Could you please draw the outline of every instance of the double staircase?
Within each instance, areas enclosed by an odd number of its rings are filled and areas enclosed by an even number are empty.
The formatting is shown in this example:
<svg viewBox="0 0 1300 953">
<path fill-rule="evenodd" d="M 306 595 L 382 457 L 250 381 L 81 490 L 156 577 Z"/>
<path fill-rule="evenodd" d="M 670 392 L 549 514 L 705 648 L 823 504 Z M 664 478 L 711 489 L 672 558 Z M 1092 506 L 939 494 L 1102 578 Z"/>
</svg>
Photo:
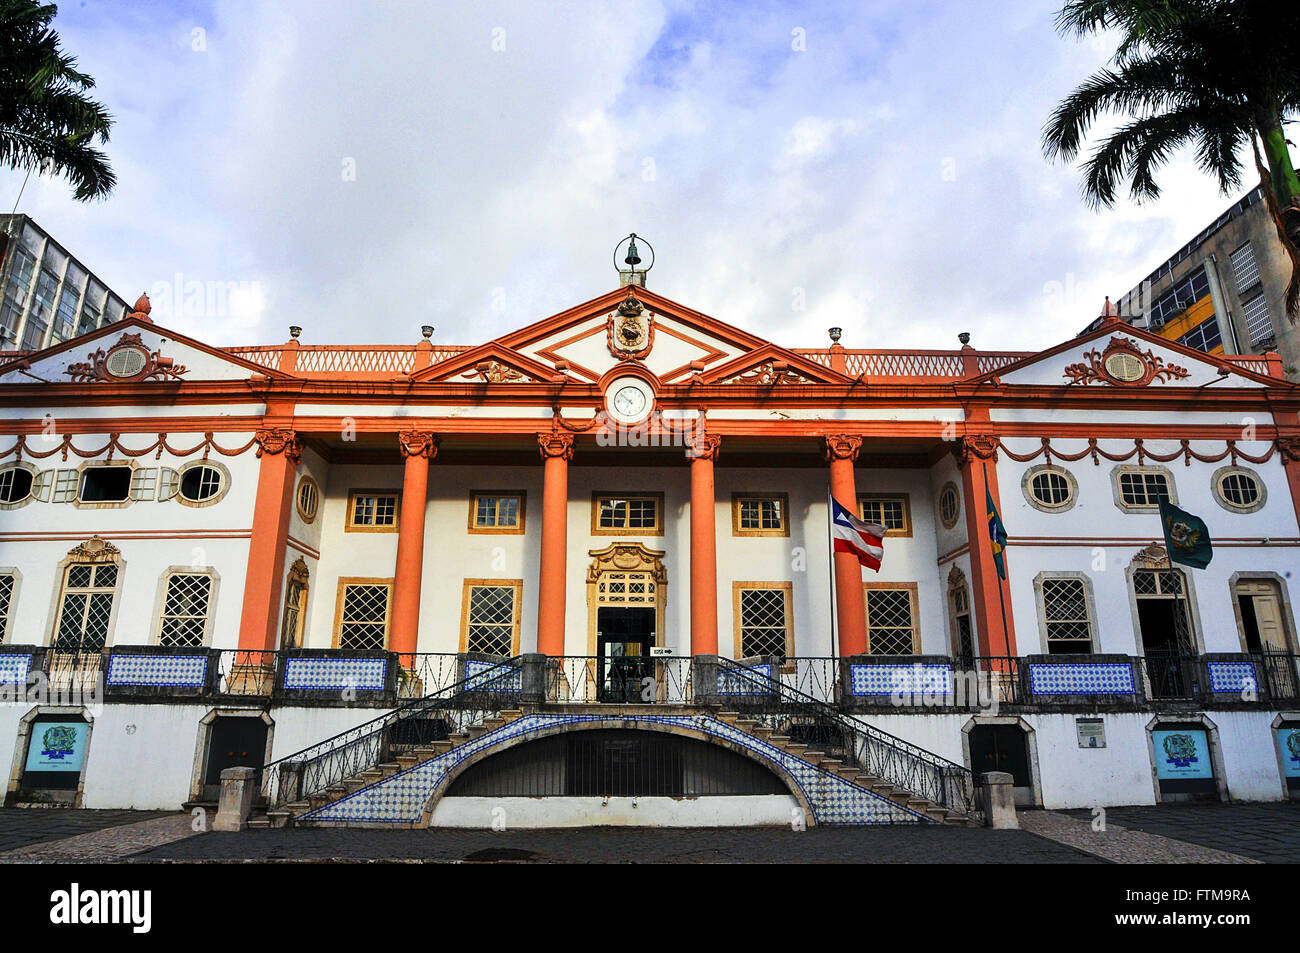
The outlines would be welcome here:
<svg viewBox="0 0 1300 953">
<path fill-rule="evenodd" d="M 407 704 L 358 727 L 268 765 L 263 774 L 264 816 L 252 818 L 252 827 L 318 826 L 417 827 L 428 825 L 433 794 L 458 765 L 507 741 L 572 727 L 636 727 L 638 722 L 713 738 L 744 749 L 795 781 L 816 824 L 918 823 L 963 826 L 975 823 L 974 782 L 970 770 L 899 739 L 753 670 L 722 658 L 693 667 L 694 695 L 682 705 L 564 704 L 544 688 L 548 680 L 528 667 L 548 664 L 543 657 L 522 655 L 432 695 Z M 700 689 L 703 682 L 728 688 L 722 697 Z"/>
</svg>

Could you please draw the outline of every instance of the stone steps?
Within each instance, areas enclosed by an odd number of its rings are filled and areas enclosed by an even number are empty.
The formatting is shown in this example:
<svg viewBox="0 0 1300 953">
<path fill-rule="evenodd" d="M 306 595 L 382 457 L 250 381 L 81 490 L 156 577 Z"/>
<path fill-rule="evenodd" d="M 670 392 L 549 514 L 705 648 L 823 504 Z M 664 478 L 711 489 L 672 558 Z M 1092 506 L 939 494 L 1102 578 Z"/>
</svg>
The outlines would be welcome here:
<svg viewBox="0 0 1300 953">
<path fill-rule="evenodd" d="M 859 767 L 803 742 L 792 741 L 789 735 L 780 734 L 757 718 L 744 716 L 734 711 L 713 712 L 713 717 L 825 772 L 866 790 L 931 822 L 948 826 L 965 826 L 974 822 L 971 818 L 937 804 L 908 790 L 863 772 Z M 518 709 L 501 711 L 440 741 L 428 742 L 396 756 L 392 760 L 369 768 L 298 801 L 279 806 L 257 820 L 257 828 L 280 827 L 292 824 L 296 818 L 412 768 L 523 717 L 525 712 Z"/>
</svg>

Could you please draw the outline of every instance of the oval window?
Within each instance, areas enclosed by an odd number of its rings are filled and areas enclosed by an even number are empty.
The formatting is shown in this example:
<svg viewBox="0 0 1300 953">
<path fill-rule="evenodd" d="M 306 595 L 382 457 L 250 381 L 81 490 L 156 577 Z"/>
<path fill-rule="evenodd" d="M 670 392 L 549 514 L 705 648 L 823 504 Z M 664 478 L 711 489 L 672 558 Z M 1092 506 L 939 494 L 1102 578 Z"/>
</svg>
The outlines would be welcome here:
<svg viewBox="0 0 1300 953">
<path fill-rule="evenodd" d="M 1045 507 L 1054 508 L 1064 507 L 1071 501 L 1072 493 L 1071 483 L 1064 473 L 1056 470 L 1042 470 L 1031 477 L 1029 485 L 1030 493 L 1035 501 Z"/>
<path fill-rule="evenodd" d="M 190 502 L 208 502 L 219 494 L 223 487 L 223 476 L 220 470 L 210 466 L 201 465 L 187 468 L 180 477 L 180 496 Z"/>
<path fill-rule="evenodd" d="M 303 521 L 309 523 L 313 521 L 317 511 L 319 499 L 319 490 L 314 481 L 309 477 L 303 477 L 300 483 L 297 496 L 297 506 L 299 514 Z"/>
<path fill-rule="evenodd" d="M 138 348 L 130 347 L 121 347 L 108 355 L 104 366 L 107 373 L 113 377 L 122 378 L 134 377 L 143 371 L 147 362 L 147 354 Z"/>
<path fill-rule="evenodd" d="M 960 507 L 959 498 L 954 484 L 949 483 L 941 490 L 939 498 L 939 508 L 941 520 L 946 528 L 952 528 L 956 523 Z"/>
<path fill-rule="evenodd" d="M 26 499 L 31 493 L 33 482 L 33 477 L 30 471 L 22 467 L 12 467 L 0 472 L 0 504 L 9 504 L 18 503 Z"/>
<path fill-rule="evenodd" d="M 1119 381 L 1128 382 L 1136 381 L 1142 378 L 1146 372 L 1146 366 L 1142 360 L 1133 354 L 1122 351 L 1110 355 L 1105 359 L 1104 366 L 1106 373 L 1114 379 Z"/>
<path fill-rule="evenodd" d="M 1255 475 L 1245 470 L 1231 470 L 1219 478 L 1218 487 L 1219 494 L 1224 502 L 1233 507 L 1246 508 L 1255 506 L 1261 499 L 1260 483 Z"/>
</svg>

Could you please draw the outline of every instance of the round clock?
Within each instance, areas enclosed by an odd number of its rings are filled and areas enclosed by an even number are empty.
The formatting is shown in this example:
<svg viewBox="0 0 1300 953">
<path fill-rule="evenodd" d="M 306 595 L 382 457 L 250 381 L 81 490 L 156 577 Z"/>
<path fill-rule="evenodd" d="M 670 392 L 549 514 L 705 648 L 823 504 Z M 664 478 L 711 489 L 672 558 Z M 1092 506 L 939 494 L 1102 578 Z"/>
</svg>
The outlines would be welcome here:
<svg viewBox="0 0 1300 953">
<path fill-rule="evenodd" d="M 608 413 L 617 421 L 630 424 L 641 421 L 648 415 L 654 395 L 647 383 L 636 377 L 626 377 L 613 381 L 607 392 L 606 404 Z"/>
</svg>

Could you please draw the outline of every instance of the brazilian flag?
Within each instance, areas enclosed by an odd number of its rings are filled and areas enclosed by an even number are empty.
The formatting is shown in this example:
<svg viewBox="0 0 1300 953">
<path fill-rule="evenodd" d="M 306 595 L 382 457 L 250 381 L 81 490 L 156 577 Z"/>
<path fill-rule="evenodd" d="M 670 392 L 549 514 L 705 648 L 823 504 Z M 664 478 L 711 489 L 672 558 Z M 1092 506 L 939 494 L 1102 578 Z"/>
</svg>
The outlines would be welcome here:
<svg viewBox="0 0 1300 953">
<path fill-rule="evenodd" d="M 992 552 L 999 577 L 1003 580 L 1007 578 L 1003 552 L 1007 541 L 1007 534 L 989 490 L 986 484 L 986 506 L 988 525 L 988 532 Z"/>
<path fill-rule="evenodd" d="M 1212 542 L 1206 524 L 1200 518 L 1181 509 L 1165 500 L 1160 500 L 1160 514 L 1166 545 L 1170 560 L 1196 568 L 1205 568 L 1212 560 Z"/>
</svg>

